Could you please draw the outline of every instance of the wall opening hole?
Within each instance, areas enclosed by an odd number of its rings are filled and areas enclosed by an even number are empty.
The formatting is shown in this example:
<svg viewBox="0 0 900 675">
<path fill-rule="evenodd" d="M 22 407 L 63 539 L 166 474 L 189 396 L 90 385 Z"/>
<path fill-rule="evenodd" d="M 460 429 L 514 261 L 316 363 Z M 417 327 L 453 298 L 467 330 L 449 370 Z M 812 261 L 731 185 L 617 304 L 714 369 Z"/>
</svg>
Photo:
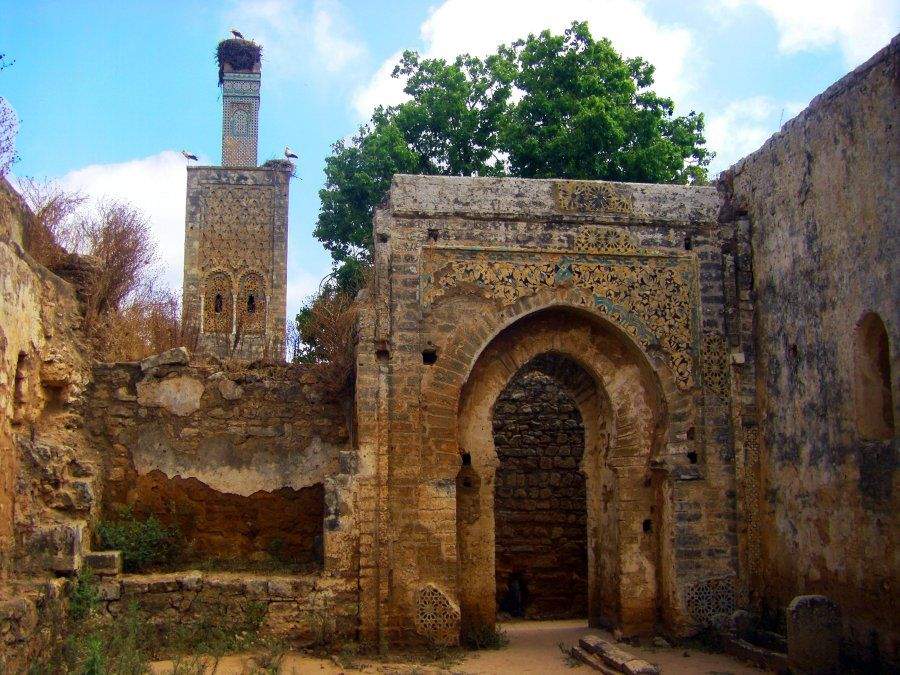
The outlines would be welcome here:
<svg viewBox="0 0 900 675">
<path fill-rule="evenodd" d="M 440 233 L 439 229 L 429 228 L 427 232 L 427 238 L 431 241 L 435 241 L 439 239 Z"/>
<path fill-rule="evenodd" d="M 254 313 L 256 309 L 256 300 L 253 294 L 249 294 L 247 301 L 247 309 L 248 313 Z"/>
<path fill-rule="evenodd" d="M 27 368 L 28 362 L 27 356 L 25 352 L 20 352 L 17 359 L 14 383 L 13 400 L 13 409 L 12 424 L 20 424 L 22 420 L 22 409 L 26 401 Z"/>
<path fill-rule="evenodd" d="M 501 598 L 499 604 L 500 611 L 508 614 L 514 617 L 521 617 L 525 616 L 525 610 L 529 600 L 528 595 L 527 584 L 523 576 L 520 572 L 512 572 L 509 577 Z"/>
<path fill-rule="evenodd" d="M 695 428 L 692 426 L 687 429 L 686 436 L 687 440 L 694 440 L 695 436 Z"/>
<path fill-rule="evenodd" d="M 698 461 L 698 455 L 696 451 L 690 451 L 686 454 L 688 459 L 691 464 L 696 464 Z"/>
<path fill-rule="evenodd" d="M 642 525 L 643 531 L 644 533 L 648 533 L 652 532 L 652 520 L 648 518 L 644 520 Z"/>
<path fill-rule="evenodd" d="M 466 452 L 462 454 L 462 465 L 465 466 L 471 466 L 471 454 L 467 452 Z"/>
<path fill-rule="evenodd" d="M 423 364 L 428 365 L 433 365 L 437 360 L 437 352 L 434 348 L 430 348 L 422 351 L 422 360 Z"/>
<path fill-rule="evenodd" d="M 684 249 L 687 250 L 692 250 L 693 246 L 692 238 L 691 235 L 686 235 L 684 241 Z"/>
<path fill-rule="evenodd" d="M 890 363 L 890 347 L 886 329 L 882 319 L 875 313 L 871 312 L 864 315 L 857 325 L 854 337 L 854 345 L 856 372 L 856 413 L 858 430 L 862 438 L 870 440 L 891 440 L 895 433 L 895 425 L 893 409 L 892 377 Z"/>
<path fill-rule="evenodd" d="M 377 239 L 379 243 L 386 243 L 389 239 L 388 235 L 384 233 L 378 233 L 377 235 Z"/>
<path fill-rule="evenodd" d="M 217 293 L 214 300 L 214 309 L 215 313 L 221 313 L 223 309 L 223 299 L 221 294 Z"/>
</svg>

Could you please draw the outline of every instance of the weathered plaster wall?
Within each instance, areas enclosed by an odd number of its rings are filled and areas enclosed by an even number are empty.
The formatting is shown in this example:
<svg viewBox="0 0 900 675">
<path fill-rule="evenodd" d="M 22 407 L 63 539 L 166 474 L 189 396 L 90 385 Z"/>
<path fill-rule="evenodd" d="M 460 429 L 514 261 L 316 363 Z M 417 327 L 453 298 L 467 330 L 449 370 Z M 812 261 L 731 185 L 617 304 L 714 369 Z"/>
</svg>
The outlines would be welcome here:
<svg viewBox="0 0 900 675">
<path fill-rule="evenodd" d="M 227 369 L 223 366 L 192 364 L 176 357 L 156 367 L 138 364 L 97 364 L 89 425 L 100 446 L 106 448 L 104 512 L 111 515 L 121 505 L 132 505 L 138 515 L 155 514 L 164 522 L 177 523 L 198 557 L 243 556 L 250 558 L 277 546 L 294 560 L 320 559 L 326 496 L 322 485 L 341 472 L 341 453 L 349 451 L 348 409 L 343 402 L 328 396 L 312 369 L 290 366 Z"/>
<path fill-rule="evenodd" d="M 510 581 L 515 578 L 522 586 L 521 611 L 529 618 L 587 617 L 588 582 L 587 577 L 587 529 L 585 481 L 581 466 L 584 449 L 584 428 L 576 403 L 548 376 L 532 370 L 516 376 L 497 400 L 493 414 L 493 436 L 499 462 L 495 481 L 496 571 L 498 606 L 502 609 L 514 602 Z"/>
<path fill-rule="evenodd" d="M 762 510 L 761 562 L 752 591 L 757 606 L 773 614 L 783 609 L 795 594 L 822 593 L 841 604 L 849 649 L 859 655 L 898 661 L 898 542 L 900 503 L 897 438 L 865 440 L 856 424 L 854 383 L 859 371 L 854 340 L 858 322 L 866 312 L 877 312 L 886 327 L 890 348 L 894 420 L 900 412 L 900 246 L 897 159 L 900 154 L 897 128 L 900 39 L 823 93 L 756 152 L 736 164 L 725 176 L 732 208 L 748 217 L 753 247 L 753 278 L 756 297 L 757 398 L 761 423 L 761 501 L 746 508 Z"/>
</svg>

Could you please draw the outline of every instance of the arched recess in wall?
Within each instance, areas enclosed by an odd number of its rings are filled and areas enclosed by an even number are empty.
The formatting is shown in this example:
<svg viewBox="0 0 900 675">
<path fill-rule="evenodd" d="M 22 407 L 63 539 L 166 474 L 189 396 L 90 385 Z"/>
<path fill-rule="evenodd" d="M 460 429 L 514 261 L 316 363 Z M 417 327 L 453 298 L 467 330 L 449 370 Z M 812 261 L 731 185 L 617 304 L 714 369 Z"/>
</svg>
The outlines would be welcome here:
<svg viewBox="0 0 900 675">
<path fill-rule="evenodd" d="M 264 333 L 266 312 L 266 296 L 263 278 L 259 273 L 250 272 L 243 275 L 240 282 L 238 298 L 238 326 L 243 334 L 259 334 Z"/>
<path fill-rule="evenodd" d="M 203 329 L 204 333 L 223 334 L 230 335 L 233 331 L 234 298 L 231 277 L 226 272 L 214 272 L 207 275 L 204 285 L 204 306 Z"/>
<path fill-rule="evenodd" d="M 493 410 L 498 397 L 513 377 L 531 362 L 552 353 L 580 374 L 572 394 L 583 420 L 585 441 L 581 468 L 586 478 L 589 618 L 591 625 L 617 626 L 630 633 L 650 631 L 660 615 L 662 598 L 660 574 L 658 484 L 649 461 L 662 447 L 668 426 L 665 401 L 657 374 L 631 338 L 611 324 L 588 311 L 566 307 L 551 307 L 520 318 L 495 336 L 477 358 L 462 389 L 458 414 L 458 443 L 463 465 L 457 480 L 457 537 L 459 590 L 463 632 L 493 625 L 496 618 L 495 541 L 494 497 L 498 458 L 492 431 Z"/>
<path fill-rule="evenodd" d="M 861 437 L 867 440 L 891 440 L 895 434 L 894 403 L 892 388 L 891 357 L 888 336 L 884 323 L 877 313 L 867 311 L 856 325 L 854 336 L 855 368 L 855 400 L 857 429 Z"/>
</svg>

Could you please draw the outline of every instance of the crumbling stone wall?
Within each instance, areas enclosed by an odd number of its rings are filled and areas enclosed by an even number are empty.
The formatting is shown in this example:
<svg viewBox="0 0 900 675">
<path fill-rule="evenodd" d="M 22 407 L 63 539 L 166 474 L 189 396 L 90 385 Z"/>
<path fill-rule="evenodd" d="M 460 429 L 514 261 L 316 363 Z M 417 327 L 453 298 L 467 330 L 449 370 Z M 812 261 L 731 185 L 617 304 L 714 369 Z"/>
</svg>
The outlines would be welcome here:
<svg viewBox="0 0 900 675">
<path fill-rule="evenodd" d="M 3 292 L 0 304 L 0 487 L 0 569 L 23 576 L 43 570 L 68 571 L 78 566 L 85 524 L 99 509 L 99 494 L 96 482 L 98 455 L 83 435 L 81 414 L 90 373 L 89 364 L 90 354 L 80 334 L 81 313 L 71 287 L 31 259 L 17 244 L 0 238 L 0 284 Z"/>
<path fill-rule="evenodd" d="M 137 516 L 155 515 L 164 523 L 177 525 L 190 547 L 189 560 L 225 559 L 250 565 L 273 557 L 296 564 L 321 563 L 327 482 L 341 472 L 342 454 L 349 453 L 348 410 L 342 401 L 328 394 L 313 369 L 297 366 L 226 367 L 213 363 L 190 363 L 177 355 L 162 362 L 99 364 L 95 367 L 89 426 L 99 446 L 105 448 L 105 515 L 112 518 L 120 507 L 130 505 Z"/>
<path fill-rule="evenodd" d="M 758 151 L 736 164 L 725 176 L 728 206 L 748 230 L 753 250 L 753 291 L 756 297 L 756 401 L 759 407 L 758 475 L 748 475 L 748 481 L 761 481 L 756 501 L 746 507 L 761 514 L 761 538 L 752 591 L 756 607 L 774 616 L 796 595 L 822 593 L 840 604 L 848 650 L 863 659 L 898 662 L 897 535 L 900 531 L 896 433 L 870 439 L 857 422 L 860 322 L 869 312 L 878 314 L 887 332 L 893 403 L 890 415 L 896 421 L 900 399 L 900 277 L 898 270 L 897 158 L 900 154 L 897 131 L 900 40 L 895 39 L 889 46 L 824 92 Z"/>
<path fill-rule="evenodd" d="M 588 584 L 587 579 L 587 529 L 585 480 L 580 471 L 584 447 L 584 428 L 577 406 L 552 378 L 537 371 L 519 373 L 511 382 L 494 405 L 493 431 L 499 464 L 495 481 L 496 563 L 496 580 L 498 608 L 536 619 L 587 617 Z"/>
</svg>

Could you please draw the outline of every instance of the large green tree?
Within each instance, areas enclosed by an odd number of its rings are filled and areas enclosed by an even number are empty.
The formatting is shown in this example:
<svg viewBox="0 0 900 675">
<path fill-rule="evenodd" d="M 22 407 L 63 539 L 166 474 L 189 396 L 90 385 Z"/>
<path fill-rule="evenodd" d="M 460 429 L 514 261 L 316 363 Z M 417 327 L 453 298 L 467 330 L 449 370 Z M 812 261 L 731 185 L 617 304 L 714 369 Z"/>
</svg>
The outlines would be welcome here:
<svg viewBox="0 0 900 675">
<path fill-rule="evenodd" d="M 373 210 L 386 196 L 393 173 L 413 173 L 451 175 L 499 175 L 678 183 L 703 182 L 711 155 L 704 146 L 702 114 L 675 115 L 673 102 L 652 92 L 654 67 L 641 58 L 623 59 L 607 39 L 594 40 L 586 23 L 575 23 L 560 36 L 546 31 L 503 47 L 484 60 L 464 54 L 451 62 L 441 59 L 422 59 L 414 52 L 405 52 L 393 75 L 405 79 L 406 103 L 376 110 L 370 122 L 349 142 L 337 142 L 325 164 L 326 186 L 320 191 L 321 208 L 314 234 L 331 253 L 336 265 L 335 286 L 353 292 L 370 257 Z"/>
</svg>

